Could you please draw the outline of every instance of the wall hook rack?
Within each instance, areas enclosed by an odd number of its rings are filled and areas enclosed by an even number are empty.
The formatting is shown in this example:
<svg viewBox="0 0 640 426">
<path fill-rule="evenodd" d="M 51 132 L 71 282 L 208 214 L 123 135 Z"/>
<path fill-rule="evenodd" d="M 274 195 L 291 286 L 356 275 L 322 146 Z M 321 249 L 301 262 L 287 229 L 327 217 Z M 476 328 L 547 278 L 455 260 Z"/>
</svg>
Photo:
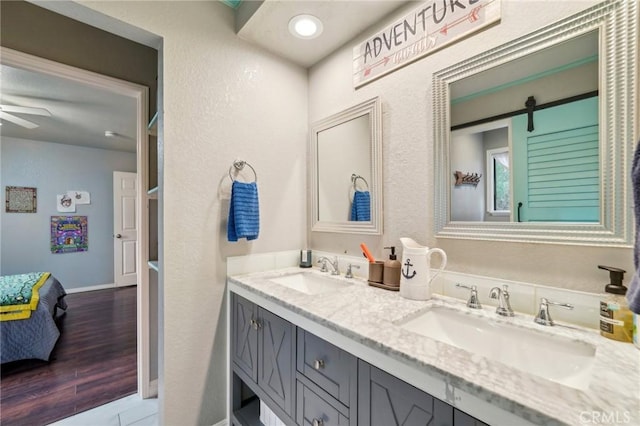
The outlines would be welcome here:
<svg viewBox="0 0 640 426">
<path fill-rule="evenodd" d="M 456 186 L 465 185 L 470 185 L 477 186 L 481 179 L 482 174 L 478 173 L 464 173 L 460 171 L 456 171 L 454 174 L 455 180 L 456 178 L 455 184 Z"/>
</svg>

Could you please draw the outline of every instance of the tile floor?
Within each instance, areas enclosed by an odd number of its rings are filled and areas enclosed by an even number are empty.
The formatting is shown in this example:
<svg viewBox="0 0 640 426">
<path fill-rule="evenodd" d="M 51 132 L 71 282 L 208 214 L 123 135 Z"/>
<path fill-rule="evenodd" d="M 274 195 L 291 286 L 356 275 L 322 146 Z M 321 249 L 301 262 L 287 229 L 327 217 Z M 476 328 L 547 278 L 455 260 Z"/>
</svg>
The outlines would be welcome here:
<svg viewBox="0 0 640 426">
<path fill-rule="evenodd" d="M 140 395 L 135 394 L 112 402 L 51 424 L 50 426 L 158 426 L 158 403 L 157 399 L 141 399 Z"/>
</svg>

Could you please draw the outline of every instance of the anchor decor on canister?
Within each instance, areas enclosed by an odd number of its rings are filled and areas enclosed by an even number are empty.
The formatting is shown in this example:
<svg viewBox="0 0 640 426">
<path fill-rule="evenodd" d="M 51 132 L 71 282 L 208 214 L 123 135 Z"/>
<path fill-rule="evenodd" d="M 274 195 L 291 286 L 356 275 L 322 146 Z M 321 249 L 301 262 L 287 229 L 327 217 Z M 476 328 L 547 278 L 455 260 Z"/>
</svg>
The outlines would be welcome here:
<svg viewBox="0 0 640 426">
<path fill-rule="evenodd" d="M 445 268 L 447 261 L 446 253 L 442 249 L 436 248 L 429 248 L 421 245 L 412 239 L 404 237 L 400 239 L 403 248 L 403 252 L 401 266 L 400 289 L 400 296 L 408 299 L 419 300 L 428 300 L 431 296 L 431 292 L 430 285 L 433 279 Z M 440 264 L 438 268 L 431 269 L 431 256 L 435 253 L 439 254 L 441 258 Z"/>
</svg>

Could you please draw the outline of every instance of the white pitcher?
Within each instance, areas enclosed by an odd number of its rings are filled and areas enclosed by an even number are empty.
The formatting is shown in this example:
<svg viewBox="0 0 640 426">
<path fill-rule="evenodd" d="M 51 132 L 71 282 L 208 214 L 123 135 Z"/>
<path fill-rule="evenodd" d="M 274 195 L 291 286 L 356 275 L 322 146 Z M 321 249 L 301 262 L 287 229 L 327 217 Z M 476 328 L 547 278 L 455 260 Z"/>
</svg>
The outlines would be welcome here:
<svg viewBox="0 0 640 426">
<path fill-rule="evenodd" d="M 441 249 L 437 248 L 430 248 L 420 245 L 411 238 L 404 237 L 400 239 L 403 248 L 400 283 L 400 295 L 405 298 L 416 300 L 428 300 L 431 296 L 430 282 L 445 268 L 447 261 L 446 253 Z M 441 257 L 440 267 L 436 269 L 431 269 L 431 255 L 437 252 Z"/>
</svg>

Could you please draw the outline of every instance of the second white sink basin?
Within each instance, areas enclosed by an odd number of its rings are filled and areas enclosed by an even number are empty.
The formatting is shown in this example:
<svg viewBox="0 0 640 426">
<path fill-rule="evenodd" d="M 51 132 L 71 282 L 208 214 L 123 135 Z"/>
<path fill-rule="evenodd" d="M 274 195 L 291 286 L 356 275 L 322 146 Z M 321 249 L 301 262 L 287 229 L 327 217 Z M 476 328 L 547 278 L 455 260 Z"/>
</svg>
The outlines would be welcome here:
<svg viewBox="0 0 640 426">
<path fill-rule="evenodd" d="M 443 307 L 433 307 L 419 315 L 396 324 L 404 329 L 485 357 L 531 374 L 577 389 L 587 389 L 595 359 L 596 348 L 591 344 L 519 326 L 495 322 L 487 318 L 461 312 Z"/>
<path fill-rule="evenodd" d="M 311 273 L 302 272 L 269 279 L 276 284 L 307 294 L 312 295 L 319 294 L 345 288 L 346 287 L 352 285 L 350 283 L 330 277 L 326 277 Z"/>
</svg>

